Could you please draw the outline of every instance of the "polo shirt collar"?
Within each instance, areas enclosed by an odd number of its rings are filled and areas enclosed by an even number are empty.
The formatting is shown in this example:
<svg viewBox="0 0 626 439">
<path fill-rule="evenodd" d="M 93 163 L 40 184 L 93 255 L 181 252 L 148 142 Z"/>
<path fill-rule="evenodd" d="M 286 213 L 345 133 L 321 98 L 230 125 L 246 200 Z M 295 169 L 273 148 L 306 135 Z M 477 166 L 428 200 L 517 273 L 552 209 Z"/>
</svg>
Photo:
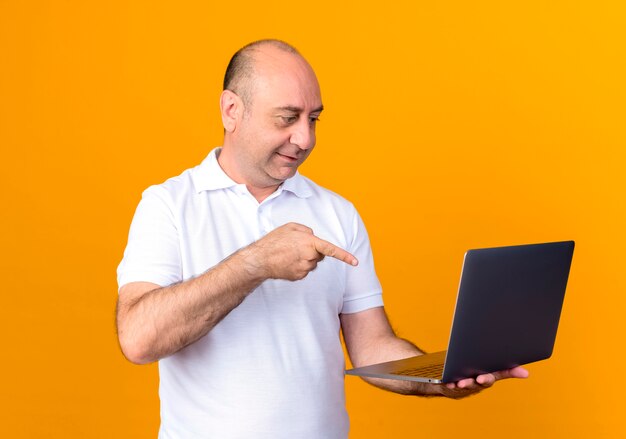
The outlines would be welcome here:
<svg viewBox="0 0 626 439">
<path fill-rule="evenodd" d="M 214 148 L 209 154 L 203 161 L 203 162 L 192 170 L 192 179 L 197 192 L 216 190 L 232 187 L 238 184 L 228 176 L 222 169 L 217 160 L 217 152 L 222 148 Z"/>
<path fill-rule="evenodd" d="M 311 196 L 312 192 L 310 184 L 307 180 L 296 171 L 295 175 L 289 179 L 285 180 L 281 187 L 284 190 L 291 192 L 295 195 L 300 198 L 307 198 Z"/>
<path fill-rule="evenodd" d="M 192 170 L 192 179 L 197 192 L 216 190 L 237 186 L 238 184 L 227 175 L 218 163 L 217 154 L 221 148 L 218 147 L 213 149 L 200 165 L 199 165 Z M 279 187 L 278 191 L 285 190 L 291 192 L 299 198 L 307 198 L 312 195 L 312 191 L 309 182 L 297 172 L 294 176 L 288 179 Z"/>
</svg>

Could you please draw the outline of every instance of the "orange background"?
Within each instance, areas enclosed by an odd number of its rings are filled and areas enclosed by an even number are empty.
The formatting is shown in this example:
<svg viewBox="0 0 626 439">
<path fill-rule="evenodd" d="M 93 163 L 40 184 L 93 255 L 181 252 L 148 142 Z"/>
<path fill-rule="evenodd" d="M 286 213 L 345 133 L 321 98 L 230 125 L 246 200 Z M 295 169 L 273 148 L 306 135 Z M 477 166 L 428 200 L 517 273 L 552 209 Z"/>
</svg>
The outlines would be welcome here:
<svg viewBox="0 0 626 439">
<path fill-rule="evenodd" d="M 622 1 L 526 1 L 389 2 L 367 6 L 361 1 L 282 2 L 134 1 L 0 1 L 0 117 L 3 285 L 0 438 L 155 438 L 158 426 L 157 366 L 132 366 L 119 353 L 114 329 L 115 271 L 125 246 L 128 227 L 142 190 L 200 162 L 223 138 L 217 106 L 222 76 L 230 55 L 243 44 L 264 37 L 278 37 L 297 45 L 318 71 L 325 106 L 316 151 L 301 171 L 354 202 L 368 226 L 389 313 L 398 332 L 429 351 L 446 345 L 463 253 L 468 248 L 575 238 L 577 245 L 554 358 L 529 366 L 532 376 L 528 381 L 504 382 L 476 397 L 461 401 L 404 397 L 379 391 L 350 376 L 346 383 L 353 438 L 410 437 L 624 437 L 621 367 L 624 363 L 625 229 L 626 12 Z"/>
</svg>

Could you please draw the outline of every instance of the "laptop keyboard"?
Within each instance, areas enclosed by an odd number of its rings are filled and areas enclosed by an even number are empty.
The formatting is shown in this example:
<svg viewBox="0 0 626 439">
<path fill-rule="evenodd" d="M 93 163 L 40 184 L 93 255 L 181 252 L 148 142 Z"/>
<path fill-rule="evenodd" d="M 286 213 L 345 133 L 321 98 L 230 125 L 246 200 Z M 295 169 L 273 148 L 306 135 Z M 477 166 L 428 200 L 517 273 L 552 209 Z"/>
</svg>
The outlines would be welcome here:
<svg viewBox="0 0 626 439">
<path fill-rule="evenodd" d="M 444 364 L 434 364 L 432 365 L 426 365 L 400 371 L 394 373 L 398 375 L 414 376 L 432 378 L 440 379 L 442 375 Z"/>
</svg>

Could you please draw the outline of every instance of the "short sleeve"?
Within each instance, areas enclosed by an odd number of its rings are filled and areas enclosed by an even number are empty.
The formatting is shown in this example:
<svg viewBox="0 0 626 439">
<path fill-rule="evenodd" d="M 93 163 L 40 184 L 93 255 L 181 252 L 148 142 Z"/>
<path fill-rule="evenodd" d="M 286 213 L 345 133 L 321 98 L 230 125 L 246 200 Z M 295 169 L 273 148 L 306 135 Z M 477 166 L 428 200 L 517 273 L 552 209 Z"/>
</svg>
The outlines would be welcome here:
<svg viewBox="0 0 626 439">
<path fill-rule="evenodd" d="M 344 294 L 344 301 L 341 313 L 347 314 L 359 312 L 371 308 L 383 306 L 382 289 L 375 271 L 372 252 L 367 232 L 364 223 L 355 209 L 354 214 L 352 228 L 353 232 L 352 243 L 347 250 L 360 260 L 358 266 L 347 270 L 346 288 Z"/>
<path fill-rule="evenodd" d="M 118 287 L 120 288 L 127 283 L 140 281 L 154 283 L 161 286 L 167 286 L 182 280 L 182 273 L 179 236 L 169 194 L 164 188 L 156 186 L 152 186 L 144 191 L 142 198 L 137 208 L 130 227 L 128 241 L 123 258 L 117 269 Z"/>
</svg>

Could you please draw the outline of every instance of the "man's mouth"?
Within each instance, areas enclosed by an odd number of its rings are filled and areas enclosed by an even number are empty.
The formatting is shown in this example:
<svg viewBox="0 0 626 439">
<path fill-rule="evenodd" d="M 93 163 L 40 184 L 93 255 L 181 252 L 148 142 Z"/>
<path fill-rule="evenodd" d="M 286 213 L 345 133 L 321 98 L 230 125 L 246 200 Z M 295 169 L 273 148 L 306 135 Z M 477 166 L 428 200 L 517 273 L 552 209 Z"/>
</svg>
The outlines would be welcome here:
<svg viewBox="0 0 626 439">
<path fill-rule="evenodd" d="M 276 153 L 282 158 L 290 162 L 297 162 L 299 158 L 291 156 L 279 153 L 279 152 Z"/>
</svg>

